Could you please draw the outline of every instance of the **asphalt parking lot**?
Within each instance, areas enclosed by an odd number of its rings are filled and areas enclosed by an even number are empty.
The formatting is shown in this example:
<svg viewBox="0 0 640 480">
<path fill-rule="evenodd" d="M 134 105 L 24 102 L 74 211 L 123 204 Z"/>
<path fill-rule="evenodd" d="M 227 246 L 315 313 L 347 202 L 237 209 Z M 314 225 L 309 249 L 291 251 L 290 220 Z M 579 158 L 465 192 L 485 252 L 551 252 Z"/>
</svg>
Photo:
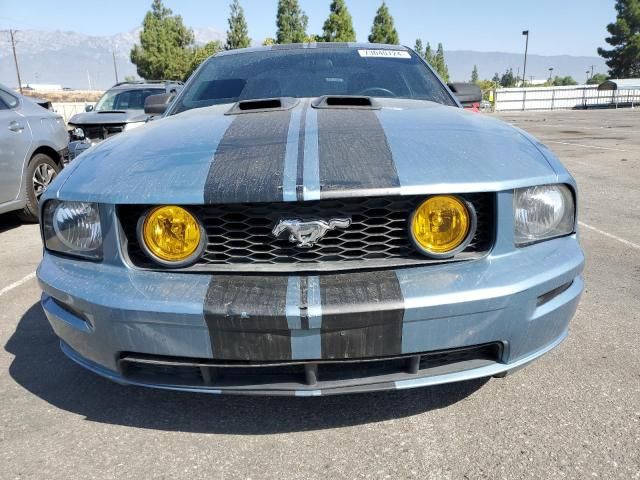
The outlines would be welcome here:
<svg viewBox="0 0 640 480">
<path fill-rule="evenodd" d="M 37 225 L 21 225 L 10 215 L 0 215 L 0 344 L 0 478 L 226 478 L 436 478 L 539 478 L 640 478 L 640 109 L 629 110 L 529 112 L 498 115 L 503 119 L 529 131 L 553 149 L 577 179 L 580 187 L 581 238 L 586 254 L 586 290 L 566 342 L 528 368 L 506 378 L 479 381 L 415 390 L 351 396 L 305 398 L 256 398 L 208 396 L 120 387 L 83 370 L 64 357 L 38 303 L 40 293 L 33 274 L 42 252 Z"/>
</svg>

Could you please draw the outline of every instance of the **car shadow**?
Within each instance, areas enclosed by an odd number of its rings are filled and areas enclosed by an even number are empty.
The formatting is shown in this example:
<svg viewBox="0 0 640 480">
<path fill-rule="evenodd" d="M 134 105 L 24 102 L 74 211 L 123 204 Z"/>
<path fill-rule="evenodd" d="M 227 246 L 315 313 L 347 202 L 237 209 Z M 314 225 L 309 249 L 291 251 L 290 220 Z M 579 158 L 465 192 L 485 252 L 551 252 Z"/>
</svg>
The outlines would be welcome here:
<svg viewBox="0 0 640 480">
<path fill-rule="evenodd" d="M 0 233 L 17 228 L 27 223 L 21 221 L 13 211 L 8 213 L 0 214 Z"/>
<path fill-rule="evenodd" d="M 30 392 L 58 408 L 83 416 L 89 421 L 158 430 L 247 435 L 255 435 L 316 430 L 364 424 L 411 416 L 451 405 L 471 395 L 486 383 L 486 379 L 412 390 L 309 398 L 277 397 L 220 396 L 121 386 L 84 370 L 65 357 L 40 305 L 36 302 L 22 317 L 15 332 L 4 347 L 15 357 L 9 369 L 12 378 Z"/>
</svg>

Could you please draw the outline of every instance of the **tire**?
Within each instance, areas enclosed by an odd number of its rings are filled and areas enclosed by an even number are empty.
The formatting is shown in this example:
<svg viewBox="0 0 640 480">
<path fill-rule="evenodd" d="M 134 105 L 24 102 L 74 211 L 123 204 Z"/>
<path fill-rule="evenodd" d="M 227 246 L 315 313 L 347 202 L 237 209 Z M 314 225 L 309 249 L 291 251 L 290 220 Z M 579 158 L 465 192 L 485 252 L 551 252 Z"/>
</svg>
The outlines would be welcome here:
<svg viewBox="0 0 640 480">
<path fill-rule="evenodd" d="M 38 206 L 39 198 L 51 182 L 60 171 L 60 167 L 52 158 L 47 155 L 39 152 L 32 157 L 26 170 L 23 183 L 23 187 L 26 192 L 26 204 L 23 210 L 18 213 L 18 217 L 23 221 L 33 223 L 37 223 L 39 219 L 39 211 Z"/>
</svg>

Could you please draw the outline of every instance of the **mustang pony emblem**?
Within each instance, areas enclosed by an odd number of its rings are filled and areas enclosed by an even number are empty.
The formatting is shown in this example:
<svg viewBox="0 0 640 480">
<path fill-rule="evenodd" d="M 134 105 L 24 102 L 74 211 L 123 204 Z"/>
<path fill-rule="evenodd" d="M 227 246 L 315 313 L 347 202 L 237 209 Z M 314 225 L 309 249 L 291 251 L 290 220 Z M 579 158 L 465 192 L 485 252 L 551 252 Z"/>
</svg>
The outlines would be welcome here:
<svg viewBox="0 0 640 480">
<path fill-rule="evenodd" d="M 351 218 L 335 218 L 328 221 L 322 220 L 303 221 L 298 219 L 281 219 L 271 232 L 275 237 L 279 237 L 283 232 L 287 231 L 290 233 L 289 237 L 289 241 L 296 244 L 301 248 L 310 248 L 314 246 L 316 242 L 325 236 L 328 231 L 338 229 L 347 229 L 351 224 Z"/>
</svg>

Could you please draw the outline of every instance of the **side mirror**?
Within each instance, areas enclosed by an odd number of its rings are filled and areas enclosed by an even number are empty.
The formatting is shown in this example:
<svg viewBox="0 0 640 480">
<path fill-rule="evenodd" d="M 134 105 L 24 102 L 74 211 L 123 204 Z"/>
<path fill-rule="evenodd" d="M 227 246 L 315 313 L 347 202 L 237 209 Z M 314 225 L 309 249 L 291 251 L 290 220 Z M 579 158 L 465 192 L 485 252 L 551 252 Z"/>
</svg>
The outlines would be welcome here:
<svg viewBox="0 0 640 480">
<path fill-rule="evenodd" d="M 94 109 L 94 105 L 90 104 L 85 106 L 85 112 L 92 112 Z"/>
<path fill-rule="evenodd" d="M 145 100 L 144 106 L 144 110 L 145 114 L 152 115 L 160 115 L 164 113 L 171 102 L 175 95 L 174 93 L 166 93 L 153 95 L 148 96 Z"/>
<path fill-rule="evenodd" d="M 463 106 L 464 107 L 471 107 L 475 104 L 479 104 L 482 100 L 482 92 L 479 86 L 473 83 L 450 83 L 448 85 L 452 92 Z"/>
</svg>

